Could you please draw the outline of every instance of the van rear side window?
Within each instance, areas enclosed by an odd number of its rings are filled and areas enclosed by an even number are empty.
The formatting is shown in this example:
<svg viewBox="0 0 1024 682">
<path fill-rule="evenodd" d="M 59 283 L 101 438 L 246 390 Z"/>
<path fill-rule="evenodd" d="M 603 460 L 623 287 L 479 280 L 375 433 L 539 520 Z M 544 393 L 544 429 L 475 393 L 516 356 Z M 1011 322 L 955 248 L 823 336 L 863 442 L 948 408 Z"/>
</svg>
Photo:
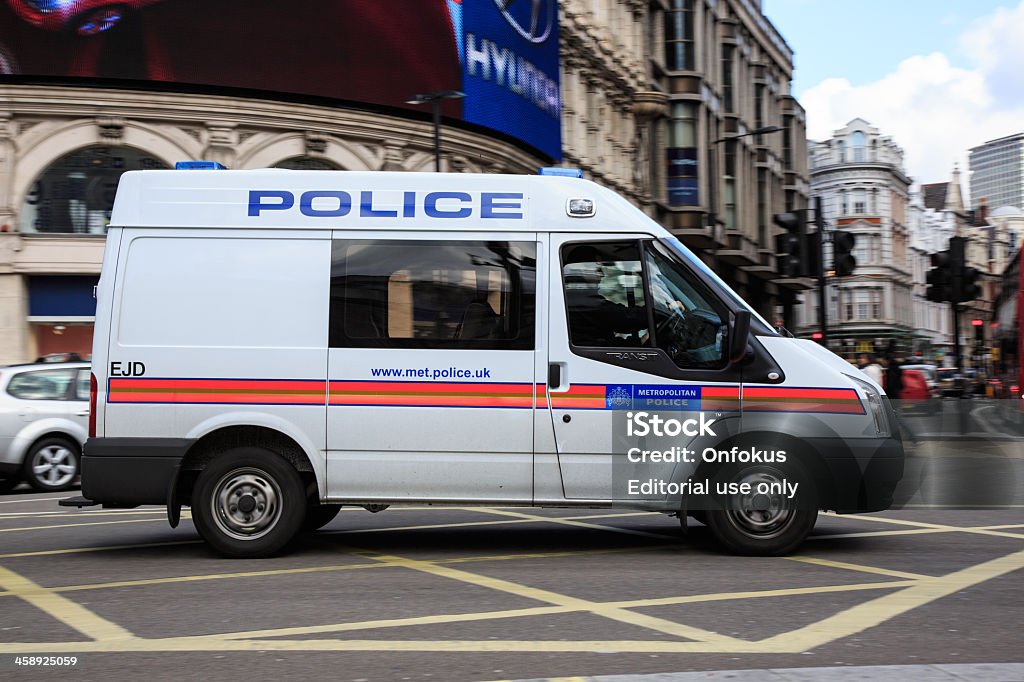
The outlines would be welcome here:
<svg viewBox="0 0 1024 682">
<path fill-rule="evenodd" d="M 534 348 L 536 245 L 530 242 L 381 241 L 337 240 L 332 247 L 330 346 L 335 347 L 508 349 L 530 350 Z"/>
<path fill-rule="evenodd" d="M 125 267 L 117 342 L 123 346 L 144 346 L 228 348 L 325 348 L 323 313 L 328 304 L 329 240 L 312 239 L 179 237 L 143 237 L 132 239 Z"/>
</svg>

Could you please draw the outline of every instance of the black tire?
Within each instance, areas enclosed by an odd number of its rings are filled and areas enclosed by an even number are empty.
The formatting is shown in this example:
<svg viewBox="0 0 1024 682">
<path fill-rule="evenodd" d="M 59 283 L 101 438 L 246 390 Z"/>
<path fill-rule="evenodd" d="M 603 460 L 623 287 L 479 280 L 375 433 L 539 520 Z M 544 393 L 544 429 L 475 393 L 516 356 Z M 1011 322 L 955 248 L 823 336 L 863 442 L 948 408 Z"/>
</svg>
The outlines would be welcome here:
<svg viewBox="0 0 1024 682">
<path fill-rule="evenodd" d="M 211 461 L 199 474 L 192 495 L 192 518 L 199 533 L 214 550 L 228 558 L 263 558 L 279 552 L 291 541 L 302 527 L 307 507 L 302 480 L 293 465 L 274 453 L 257 447 L 241 447 L 229 450 Z"/>
<path fill-rule="evenodd" d="M 305 532 L 313 532 L 327 525 L 337 516 L 343 505 L 333 504 L 313 504 L 308 506 L 302 529 Z"/>
<path fill-rule="evenodd" d="M 731 553 L 752 556 L 777 556 L 789 554 L 800 546 L 813 528 L 817 519 L 816 496 L 809 479 L 796 464 L 767 464 L 739 465 L 722 472 L 719 480 L 756 483 L 787 480 L 798 485 L 794 498 L 790 501 L 783 496 L 753 495 L 720 500 L 719 509 L 706 511 L 708 525 L 718 541 Z"/>
<path fill-rule="evenodd" d="M 73 486 L 78 477 L 80 456 L 78 445 L 68 439 L 54 436 L 41 439 L 34 444 L 26 454 L 23 466 L 23 477 L 36 491 L 53 492 L 66 490 Z"/>
</svg>

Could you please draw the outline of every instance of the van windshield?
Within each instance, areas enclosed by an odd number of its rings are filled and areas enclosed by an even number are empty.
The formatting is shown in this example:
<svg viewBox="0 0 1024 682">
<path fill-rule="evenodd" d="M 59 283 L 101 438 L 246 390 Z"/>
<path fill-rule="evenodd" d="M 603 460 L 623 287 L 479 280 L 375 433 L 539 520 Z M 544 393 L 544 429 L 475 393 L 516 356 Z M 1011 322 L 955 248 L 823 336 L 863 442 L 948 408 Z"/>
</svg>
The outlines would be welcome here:
<svg viewBox="0 0 1024 682">
<path fill-rule="evenodd" d="M 726 284 L 716 273 L 697 257 L 676 237 L 658 239 L 659 242 L 664 244 L 686 262 L 692 265 L 703 275 L 715 283 L 735 302 L 742 308 L 751 312 L 752 316 L 763 324 L 769 329 L 773 330 L 776 328 L 770 324 L 755 310 Z"/>
</svg>

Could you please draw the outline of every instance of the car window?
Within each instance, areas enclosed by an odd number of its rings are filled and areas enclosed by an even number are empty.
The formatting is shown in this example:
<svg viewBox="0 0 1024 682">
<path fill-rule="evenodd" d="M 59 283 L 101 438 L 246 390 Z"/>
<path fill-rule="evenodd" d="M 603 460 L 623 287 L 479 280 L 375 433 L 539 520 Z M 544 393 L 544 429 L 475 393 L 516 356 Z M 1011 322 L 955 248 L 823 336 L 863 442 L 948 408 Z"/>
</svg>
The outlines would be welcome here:
<svg viewBox="0 0 1024 682">
<path fill-rule="evenodd" d="M 80 369 L 77 374 L 73 399 L 81 401 L 88 401 L 90 396 L 90 372 L 86 369 Z"/>
<path fill-rule="evenodd" d="M 26 400 L 65 400 L 68 396 L 68 389 L 75 376 L 76 370 L 72 368 L 23 372 L 12 377 L 7 387 L 7 392 L 14 397 Z"/>
</svg>

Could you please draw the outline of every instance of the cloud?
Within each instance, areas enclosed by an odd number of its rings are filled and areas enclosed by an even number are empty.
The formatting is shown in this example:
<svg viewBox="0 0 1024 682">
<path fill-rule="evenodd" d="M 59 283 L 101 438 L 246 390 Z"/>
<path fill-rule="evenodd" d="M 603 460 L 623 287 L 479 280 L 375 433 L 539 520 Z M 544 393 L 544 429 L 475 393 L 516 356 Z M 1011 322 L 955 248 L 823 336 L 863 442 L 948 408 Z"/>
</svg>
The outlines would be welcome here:
<svg viewBox="0 0 1024 682">
<path fill-rule="evenodd" d="M 874 82 L 854 87 L 847 79 L 829 78 L 804 92 L 800 99 L 808 114 L 808 138 L 816 140 L 828 139 L 836 129 L 857 117 L 867 120 L 883 134 L 891 137 L 905 151 L 905 169 L 917 183 L 948 181 L 955 161 L 966 171 L 968 149 L 984 142 L 1024 130 L 1024 16 L 1023 0 L 1015 9 L 1002 8 L 970 24 L 960 36 L 959 48 L 968 63 L 967 67 L 955 66 L 946 53 L 939 52 L 911 57 L 898 64 L 894 71 Z"/>
</svg>

